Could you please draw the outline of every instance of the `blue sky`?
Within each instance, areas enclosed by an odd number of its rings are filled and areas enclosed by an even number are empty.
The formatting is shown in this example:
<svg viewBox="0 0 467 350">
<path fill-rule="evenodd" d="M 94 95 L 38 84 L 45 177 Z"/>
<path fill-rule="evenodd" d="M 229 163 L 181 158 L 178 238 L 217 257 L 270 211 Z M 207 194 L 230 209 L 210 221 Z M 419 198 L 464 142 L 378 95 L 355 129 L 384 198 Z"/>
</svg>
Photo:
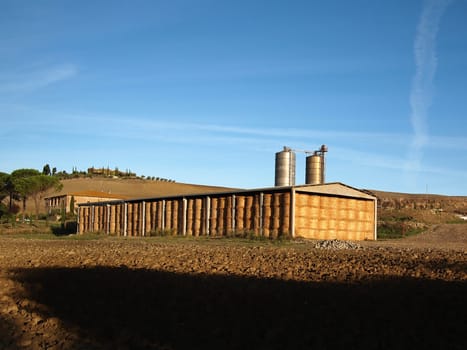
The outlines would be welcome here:
<svg viewBox="0 0 467 350">
<path fill-rule="evenodd" d="M 209 0 L 93 1 L 0 1 L 0 171 L 7 172 L 24 167 L 41 169 L 47 163 L 59 170 L 86 169 L 91 166 L 129 169 L 141 175 L 170 178 L 180 182 L 246 188 L 268 187 L 274 185 L 274 156 L 284 146 L 315 151 L 322 143 L 328 146 L 326 179 L 361 188 L 403 192 L 467 195 L 467 4 L 467 0 L 387 1 Z M 297 184 L 304 183 L 305 154 L 297 153 Z"/>
</svg>

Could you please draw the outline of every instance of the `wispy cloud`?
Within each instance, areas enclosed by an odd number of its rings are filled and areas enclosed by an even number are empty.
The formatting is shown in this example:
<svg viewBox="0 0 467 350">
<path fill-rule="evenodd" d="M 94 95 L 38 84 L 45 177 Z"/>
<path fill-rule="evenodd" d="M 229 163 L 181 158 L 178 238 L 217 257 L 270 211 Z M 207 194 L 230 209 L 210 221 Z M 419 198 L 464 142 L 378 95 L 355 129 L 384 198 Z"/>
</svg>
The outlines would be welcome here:
<svg viewBox="0 0 467 350">
<path fill-rule="evenodd" d="M 422 12 L 418 25 L 414 45 L 414 54 L 416 71 L 413 80 L 410 96 L 411 114 L 410 118 L 413 129 L 413 136 L 411 145 L 409 151 L 407 170 L 411 171 L 416 171 L 420 168 L 423 155 L 423 149 L 428 143 L 429 138 L 428 125 L 428 110 L 432 102 L 433 90 L 433 80 L 437 69 L 436 38 L 441 17 L 450 1 L 448 0 L 425 0 Z"/>
<path fill-rule="evenodd" d="M 53 66 L 24 72 L 11 75 L 0 80 L 0 92 L 28 92 L 43 88 L 61 81 L 69 79 L 77 75 L 78 71 L 77 67 L 72 64 L 61 64 Z"/>
</svg>

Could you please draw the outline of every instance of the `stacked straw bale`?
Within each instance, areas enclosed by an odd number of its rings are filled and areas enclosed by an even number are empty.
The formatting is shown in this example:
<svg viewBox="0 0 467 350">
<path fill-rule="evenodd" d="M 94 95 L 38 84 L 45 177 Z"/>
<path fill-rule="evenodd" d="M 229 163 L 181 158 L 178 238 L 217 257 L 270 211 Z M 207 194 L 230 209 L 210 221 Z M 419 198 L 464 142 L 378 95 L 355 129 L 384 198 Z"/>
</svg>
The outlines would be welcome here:
<svg viewBox="0 0 467 350">
<path fill-rule="evenodd" d="M 334 239 L 351 240 L 375 239 L 375 200 L 364 196 L 346 197 L 333 194 L 316 193 L 286 189 L 284 190 L 271 190 L 183 197 L 158 198 L 140 201 L 93 203 L 79 206 L 79 232 L 103 232 L 114 235 L 142 236 L 164 231 L 191 236 L 209 235 L 220 236 L 232 234 L 245 234 L 276 238 L 283 235 L 326 240 Z"/>
</svg>

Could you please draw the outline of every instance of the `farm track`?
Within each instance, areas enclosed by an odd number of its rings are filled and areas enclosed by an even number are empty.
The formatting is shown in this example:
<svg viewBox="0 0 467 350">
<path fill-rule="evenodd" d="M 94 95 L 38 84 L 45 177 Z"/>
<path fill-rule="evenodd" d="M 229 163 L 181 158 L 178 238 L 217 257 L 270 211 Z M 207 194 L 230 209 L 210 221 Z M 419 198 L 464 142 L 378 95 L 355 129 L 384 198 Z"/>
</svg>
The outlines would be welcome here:
<svg viewBox="0 0 467 350">
<path fill-rule="evenodd" d="M 138 348 L 161 349 L 249 349 L 305 349 L 353 348 L 366 349 L 421 348 L 466 349 L 467 243 L 465 239 L 467 224 L 435 227 L 424 235 L 399 241 L 375 242 L 361 242 L 362 249 L 325 250 L 313 248 L 313 242 L 274 245 L 269 243 L 216 240 L 169 239 L 165 238 L 138 239 L 108 238 L 90 241 L 25 239 L 0 236 L 0 349 L 131 349 Z"/>
</svg>

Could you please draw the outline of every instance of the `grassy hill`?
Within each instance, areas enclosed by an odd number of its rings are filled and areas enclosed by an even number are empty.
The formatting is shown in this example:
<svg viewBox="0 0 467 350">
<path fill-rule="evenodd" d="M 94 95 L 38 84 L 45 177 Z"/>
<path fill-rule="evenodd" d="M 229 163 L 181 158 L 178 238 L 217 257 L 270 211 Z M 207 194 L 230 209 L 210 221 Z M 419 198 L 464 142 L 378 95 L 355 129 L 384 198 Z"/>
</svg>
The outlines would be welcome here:
<svg viewBox="0 0 467 350">
<path fill-rule="evenodd" d="M 104 192 L 118 195 L 122 195 L 129 198 L 138 198 L 175 195 L 194 193 L 198 193 L 219 192 L 229 190 L 231 188 L 211 186 L 159 181 L 152 180 L 132 179 L 122 179 L 100 178 L 83 178 L 64 180 L 62 181 L 63 187 L 61 194 L 86 190 L 91 190 Z"/>
<path fill-rule="evenodd" d="M 139 179 L 129 179 L 97 177 L 92 178 L 79 178 L 62 180 L 63 188 L 60 192 L 50 192 L 47 196 L 52 196 L 81 191 L 97 191 L 104 192 L 116 195 L 121 195 L 129 199 L 187 194 L 222 192 L 232 188 L 213 186 L 201 185 Z M 35 209 L 34 204 L 32 200 L 28 200 L 26 210 L 29 213 L 34 213 Z M 45 212 L 45 205 L 42 200 L 41 205 L 40 212 Z"/>
</svg>

